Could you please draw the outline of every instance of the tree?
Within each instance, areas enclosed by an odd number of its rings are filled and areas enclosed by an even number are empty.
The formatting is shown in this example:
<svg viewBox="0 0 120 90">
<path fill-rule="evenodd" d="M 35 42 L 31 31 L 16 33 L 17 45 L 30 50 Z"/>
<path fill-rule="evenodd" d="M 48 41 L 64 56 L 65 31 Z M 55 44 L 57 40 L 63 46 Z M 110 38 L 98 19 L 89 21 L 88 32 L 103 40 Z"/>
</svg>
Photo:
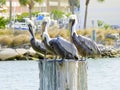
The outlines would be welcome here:
<svg viewBox="0 0 120 90">
<path fill-rule="evenodd" d="M 88 10 L 88 7 L 90 0 L 86 0 L 85 5 L 85 12 L 84 25 L 84 30 L 86 28 L 87 16 L 88 12 L 87 14 Z M 96 1 L 102 2 L 105 0 L 98 0 Z"/>
<path fill-rule="evenodd" d="M 7 0 L 0 0 L 0 7 L 2 7 L 2 5 L 5 5 L 6 1 Z"/>
<path fill-rule="evenodd" d="M 28 4 L 29 12 L 29 16 L 30 20 L 32 16 L 32 9 L 34 6 L 35 2 L 43 3 L 42 2 L 44 1 L 42 0 L 19 0 L 20 4 L 24 6 L 27 6 Z"/>
<path fill-rule="evenodd" d="M 77 8 L 81 7 L 80 6 L 79 0 L 68 0 L 69 6 L 70 6 L 70 10 L 72 13 L 73 14 L 74 14 L 74 10 L 75 6 Z"/>
</svg>

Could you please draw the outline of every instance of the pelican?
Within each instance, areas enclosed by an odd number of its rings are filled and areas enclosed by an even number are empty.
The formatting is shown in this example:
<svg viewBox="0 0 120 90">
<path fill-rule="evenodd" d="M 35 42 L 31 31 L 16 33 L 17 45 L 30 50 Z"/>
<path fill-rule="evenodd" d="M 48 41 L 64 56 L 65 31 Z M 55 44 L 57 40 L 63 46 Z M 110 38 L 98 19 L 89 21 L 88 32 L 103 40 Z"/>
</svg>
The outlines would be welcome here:
<svg viewBox="0 0 120 90">
<path fill-rule="evenodd" d="M 32 48 L 36 51 L 45 55 L 45 59 L 46 57 L 46 55 L 47 51 L 44 45 L 44 43 L 39 40 L 35 38 L 35 36 L 33 32 L 34 26 L 33 22 L 30 20 L 26 20 L 26 22 L 27 22 L 30 34 L 30 41 Z"/>
<path fill-rule="evenodd" d="M 50 20 L 44 20 L 43 23 L 44 28 L 42 29 L 43 31 L 43 35 L 42 35 L 44 42 L 47 47 L 45 48 L 48 48 L 49 47 L 52 51 L 53 52 L 57 55 L 61 57 L 63 59 L 61 60 L 68 59 L 78 59 L 78 57 L 77 48 L 73 45 L 75 44 L 73 44 L 61 37 L 60 36 L 55 38 L 50 38 L 49 33 L 48 35 L 47 29 L 49 22 L 48 21 Z"/>
<path fill-rule="evenodd" d="M 46 48 L 48 50 L 48 52 L 52 53 L 52 55 L 54 55 L 55 56 L 55 60 L 57 58 L 57 55 L 56 52 L 53 50 L 53 48 L 50 46 L 49 41 L 51 41 L 51 42 L 54 41 L 56 38 L 50 38 L 49 34 L 48 34 L 47 28 L 48 28 L 49 24 L 47 24 L 47 21 L 43 21 L 43 23 L 42 23 L 42 31 L 41 32 L 42 35 L 41 35 L 43 40 L 43 42 Z M 49 20 L 49 19 L 48 19 Z M 49 22 L 49 21 L 48 22 Z"/>
<path fill-rule="evenodd" d="M 95 42 L 89 38 L 86 37 L 81 35 L 77 35 L 75 28 L 76 28 L 77 22 L 77 17 L 75 15 L 71 15 L 69 20 L 70 32 L 70 36 L 71 40 L 74 44 L 78 50 L 79 55 L 83 56 L 82 57 L 82 60 L 84 60 L 84 57 L 86 61 L 86 57 L 92 57 L 99 56 L 101 53 L 96 43 L 97 42 Z"/>
<path fill-rule="evenodd" d="M 52 41 L 49 42 L 53 49 L 53 51 L 54 49 L 57 54 L 58 55 L 63 59 L 61 60 L 68 59 L 73 59 L 78 60 L 79 59 L 76 47 L 74 45 L 68 41 L 61 37 L 57 37 L 57 39 L 55 39 L 55 40 L 51 42 Z"/>
</svg>

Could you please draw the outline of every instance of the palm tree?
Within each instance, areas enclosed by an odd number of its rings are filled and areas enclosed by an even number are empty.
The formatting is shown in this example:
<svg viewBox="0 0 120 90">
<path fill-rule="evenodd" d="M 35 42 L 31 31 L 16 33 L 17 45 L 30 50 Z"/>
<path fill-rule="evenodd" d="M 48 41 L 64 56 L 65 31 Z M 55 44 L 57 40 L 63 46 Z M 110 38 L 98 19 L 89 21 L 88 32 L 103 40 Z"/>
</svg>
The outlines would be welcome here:
<svg viewBox="0 0 120 90">
<path fill-rule="evenodd" d="M 44 0 L 19 0 L 20 4 L 26 6 L 28 5 L 29 11 L 29 16 L 30 20 L 32 16 L 32 9 L 34 6 L 35 2 L 39 2 L 40 3 Z"/>
<path fill-rule="evenodd" d="M 9 18 L 10 24 L 9 28 L 11 28 L 12 24 L 11 20 L 12 22 L 12 0 L 9 0 L 10 9 L 9 12 Z"/>
<path fill-rule="evenodd" d="M 47 6 L 46 5 L 47 10 L 45 11 L 49 12 L 50 11 L 50 7 L 49 2 L 51 0 L 46 0 L 46 4 Z"/>
<path fill-rule="evenodd" d="M 0 0 L 0 7 L 2 7 L 2 5 L 5 5 L 6 1 L 7 0 Z"/>
<path fill-rule="evenodd" d="M 79 8 L 80 5 L 79 0 L 68 0 L 69 6 L 70 6 L 70 10 L 72 13 L 73 15 L 74 13 L 74 9 L 75 7 Z"/>
<path fill-rule="evenodd" d="M 90 0 L 86 0 L 85 5 L 85 12 L 84 25 L 84 30 L 86 28 L 87 16 L 88 12 L 87 14 L 88 10 L 88 7 Z M 105 0 L 98 0 L 96 1 L 102 2 Z"/>
</svg>

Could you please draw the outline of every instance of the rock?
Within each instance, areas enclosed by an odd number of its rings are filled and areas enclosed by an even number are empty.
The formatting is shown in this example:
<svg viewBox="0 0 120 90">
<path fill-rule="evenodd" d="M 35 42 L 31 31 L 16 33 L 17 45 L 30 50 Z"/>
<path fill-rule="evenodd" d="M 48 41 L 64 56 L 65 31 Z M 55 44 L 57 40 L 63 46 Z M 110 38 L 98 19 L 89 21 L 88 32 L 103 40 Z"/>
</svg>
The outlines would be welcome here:
<svg viewBox="0 0 120 90">
<path fill-rule="evenodd" d="M 22 49 L 15 49 L 16 52 L 20 55 L 22 55 L 27 53 L 29 52 L 25 49 L 21 48 Z"/>
<path fill-rule="evenodd" d="M 1 49 L 0 52 L 0 60 L 5 60 L 10 58 L 15 57 L 19 55 L 15 50 L 16 49 L 6 48 L 5 49 Z"/>
<path fill-rule="evenodd" d="M 34 55 L 37 53 L 35 52 L 37 51 L 33 50 L 32 46 L 31 48 L 27 50 L 29 55 L 33 56 Z"/>
<path fill-rule="evenodd" d="M 27 50 L 22 48 L 18 49 L 6 48 L 2 49 L 0 51 L 0 60 L 12 60 L 25 57 L 24 54 L 27 54 L 29 52 Z"/>
</svg>

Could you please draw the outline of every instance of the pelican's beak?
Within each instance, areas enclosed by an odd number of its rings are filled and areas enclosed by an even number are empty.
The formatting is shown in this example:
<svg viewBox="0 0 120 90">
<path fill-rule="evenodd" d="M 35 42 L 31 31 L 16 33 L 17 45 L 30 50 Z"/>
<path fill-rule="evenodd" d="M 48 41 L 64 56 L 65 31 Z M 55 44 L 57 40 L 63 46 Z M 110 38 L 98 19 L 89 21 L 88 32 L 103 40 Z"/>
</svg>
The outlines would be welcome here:
<svg viewBox="0 0 120 90">
<path fill-rule="evenodd" d="M 45 30 L 47 23 L 46 21 L 43 21 L 42 25 L 41 34 L 40 33 L 41 38 L 43 38 L 43 34 Z"/>
<path fill-rule="evenodd" d="M 70 19 L 69 22 L 69 29 L 71 32 L 72 26 L 72 19 Z"/>
<path fill-rule="evenodd" d="M 33 33 L 32 29 L 33 29 L 31 25 L 32 24 L 28 24 L 30 34 L 33 36 L 34 36 Z"/>
</svg>

